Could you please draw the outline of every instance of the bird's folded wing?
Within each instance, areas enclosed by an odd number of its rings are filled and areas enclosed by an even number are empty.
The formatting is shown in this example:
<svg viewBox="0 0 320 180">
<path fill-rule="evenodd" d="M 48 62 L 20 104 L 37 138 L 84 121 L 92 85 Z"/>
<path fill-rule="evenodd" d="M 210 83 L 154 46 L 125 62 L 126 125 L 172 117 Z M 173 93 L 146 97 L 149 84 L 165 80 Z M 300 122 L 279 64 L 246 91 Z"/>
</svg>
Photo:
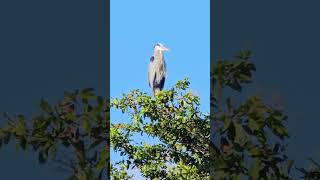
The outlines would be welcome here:
<svg viewBox="0 0 320 180">
<path fill-rule="evenodd" d="M 155 68 L 154 70 L 153 65 L 154 63 L 153 62 L 154 58 L 153 55 L 150 59 L 150 61 L 148 71 L 148 79 L 149 87 L 153 88 L 153 83 L 155 75 Z"/>
</svg>

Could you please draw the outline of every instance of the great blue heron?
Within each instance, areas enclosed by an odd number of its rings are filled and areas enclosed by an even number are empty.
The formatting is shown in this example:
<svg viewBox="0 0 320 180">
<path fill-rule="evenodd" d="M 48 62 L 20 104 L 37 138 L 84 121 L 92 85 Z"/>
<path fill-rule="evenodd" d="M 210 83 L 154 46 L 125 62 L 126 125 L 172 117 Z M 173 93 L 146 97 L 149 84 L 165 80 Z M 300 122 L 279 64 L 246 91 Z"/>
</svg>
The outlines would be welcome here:
<svg viewBox="0 0 320 180">
<path fill-rule="evenodd" d="M 157 43 L 154 47 L 154 52 L 152 57 L 151 55 L 150 62 L 148 72 L 148 79 L 149 85 L 152 90 L 154 95 L 159 91 L 160 91 L 163 89 L 165 80 L 166 78 L 166 63 L 164 57 L 164 52 L 169 51 L 169 49 L 162 44 L 161 43 Z"/>
</svg>

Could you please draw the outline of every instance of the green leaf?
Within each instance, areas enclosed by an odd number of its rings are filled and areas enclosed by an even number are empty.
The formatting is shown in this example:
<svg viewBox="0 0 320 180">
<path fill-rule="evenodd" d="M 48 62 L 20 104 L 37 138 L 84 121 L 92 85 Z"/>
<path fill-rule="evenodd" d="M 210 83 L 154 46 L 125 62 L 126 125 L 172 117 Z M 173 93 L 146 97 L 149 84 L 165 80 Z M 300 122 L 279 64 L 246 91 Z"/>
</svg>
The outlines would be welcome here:
<svg viewBox="0 0 320 180">
<path fill-rule="evenodd" d="M 53 112 L 52 108 L 49 104 L 48 102 L 43 99 L 41 99 L 40 106 L 41 109 L 45 112 L 49 113 L 49 114 Z"/>
<path fill-rule="evenodd" d="M 253 131 L 257 131 L 260 130 L 260 127 L 258 123 L 255 119 L 249 118 L 248 124 L 249 128 Z"/>
<path fill-rule="evenodd" d="M 73 91 L 75 92 L 64 92 L 64 97 L 66 101 L 72 101 L 77 102 L 76 97 L 77 99 L 78 91 L 78 90 Z"/>
<path fill-rule="evenodd" d="M 289 174 L 294 163 L 294 161 L 292 160 L 288 160 L 287 163 L 287 173 Z"/>
<path fill-rule="evenodd" d="M 240 73 L 239 76 L 239 80 L 242 82 L 250 82 L 251 80 L 251 76 L 244 74 Z"/>
<path fill-rule="evenodd" d="M 107 154 L 108 154 L 107 150 L 104 150 L 100 152 L 99 162 L 98 163 L 96 167 L 99 171 L 100 170 L 104 168 L 106 168 L 107 164 Z"/>
<path fill-rule="evenodd" d="M 235 175 L 231 178 L 234 180 L 242 180 L 243 178 L 241 174 L 237 174 L 239 175 Z"/>
<path fill-rule="evenodd" d="M 252 163 L 249 171 L 249 175 L 250 179 L 256 180 L 254 179 L 259 179 L 260 163 L 260 159 L 256 158 L 255 158 Z"/>
<path fill-rule="evenodd" d="M 24 136 L 26 133 L 26 123 L 23 116 L 19 115 L 17 118 L 17 122 L 16 120 L 15 125 L 14 131 L 15 129 L 15 134 L 18 136 Z"/>
<path fill-rule="evenodd" d="M 91 126 L 90 119 L 86 117 L 84 119 L 83 117 L 82 126 L 85 132 L 86 133 L 90 134 L 91 132 Z"/>
<path fill-rule="evenodd" d="M 89 100 L 95 97 L 94 92 L 93 93 L 94 89 L 92 88 L 87 88 L 82 90 L 81 90 L 79 94 L 80 98 L 84 100 Z"/>
<path fill-rule="evenodd" d="M 54 144 L 51 144 L 50 150 L 50 154 L 52 157 L 52 159 L 55 159 L 57 154 L 57 146 L 54 142 Z"/>
<path fill-rule="evenodd" d="M 251 147 L 249 150 L 249 151 L 251 155 L 251 156 L 256 157 L 254 156 L 259 156 L 261 153 L 258 147 L 254 146 L 255 147 Z"/>
<path fill-rule="evenodd" d="M 242 146 L 247 142 L 248 138 L 248 136 L 246 132 L 243 128 L 241 124 L 235 123 L 234 122 L 235 128 L 235 142 L 239 143 Z"/>
</svg>

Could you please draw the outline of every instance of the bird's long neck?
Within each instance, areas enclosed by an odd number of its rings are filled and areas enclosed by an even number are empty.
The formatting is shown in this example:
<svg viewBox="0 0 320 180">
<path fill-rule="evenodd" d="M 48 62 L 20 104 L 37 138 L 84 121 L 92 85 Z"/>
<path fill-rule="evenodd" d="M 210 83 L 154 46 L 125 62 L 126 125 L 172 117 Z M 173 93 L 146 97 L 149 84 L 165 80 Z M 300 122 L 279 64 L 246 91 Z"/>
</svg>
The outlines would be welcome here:
<svg viewBox="0 0 320 180">
<path fill-rule="evenodd" d="M 154 55 L 155 59 L 160 60 L 164 59 L 163 58 L 163 53 L 161 51 L 157 50 L 155 52 L 154 50 Z"/>
</svg>

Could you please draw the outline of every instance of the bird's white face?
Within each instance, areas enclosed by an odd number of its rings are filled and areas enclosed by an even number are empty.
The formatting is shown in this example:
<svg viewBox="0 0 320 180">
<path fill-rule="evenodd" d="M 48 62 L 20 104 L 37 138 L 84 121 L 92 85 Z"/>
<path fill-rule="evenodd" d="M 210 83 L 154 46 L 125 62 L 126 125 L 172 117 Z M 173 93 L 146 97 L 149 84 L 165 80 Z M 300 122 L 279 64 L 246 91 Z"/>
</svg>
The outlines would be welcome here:
<svg viewBox="0 0 320 180">
<path fill-rule="evenodd" d="M 154 47 L 154 50 L 156 51 L 165 52 L 170 50 L 162 44 L 161 43 L 157 43 Z"/>
</svg>

